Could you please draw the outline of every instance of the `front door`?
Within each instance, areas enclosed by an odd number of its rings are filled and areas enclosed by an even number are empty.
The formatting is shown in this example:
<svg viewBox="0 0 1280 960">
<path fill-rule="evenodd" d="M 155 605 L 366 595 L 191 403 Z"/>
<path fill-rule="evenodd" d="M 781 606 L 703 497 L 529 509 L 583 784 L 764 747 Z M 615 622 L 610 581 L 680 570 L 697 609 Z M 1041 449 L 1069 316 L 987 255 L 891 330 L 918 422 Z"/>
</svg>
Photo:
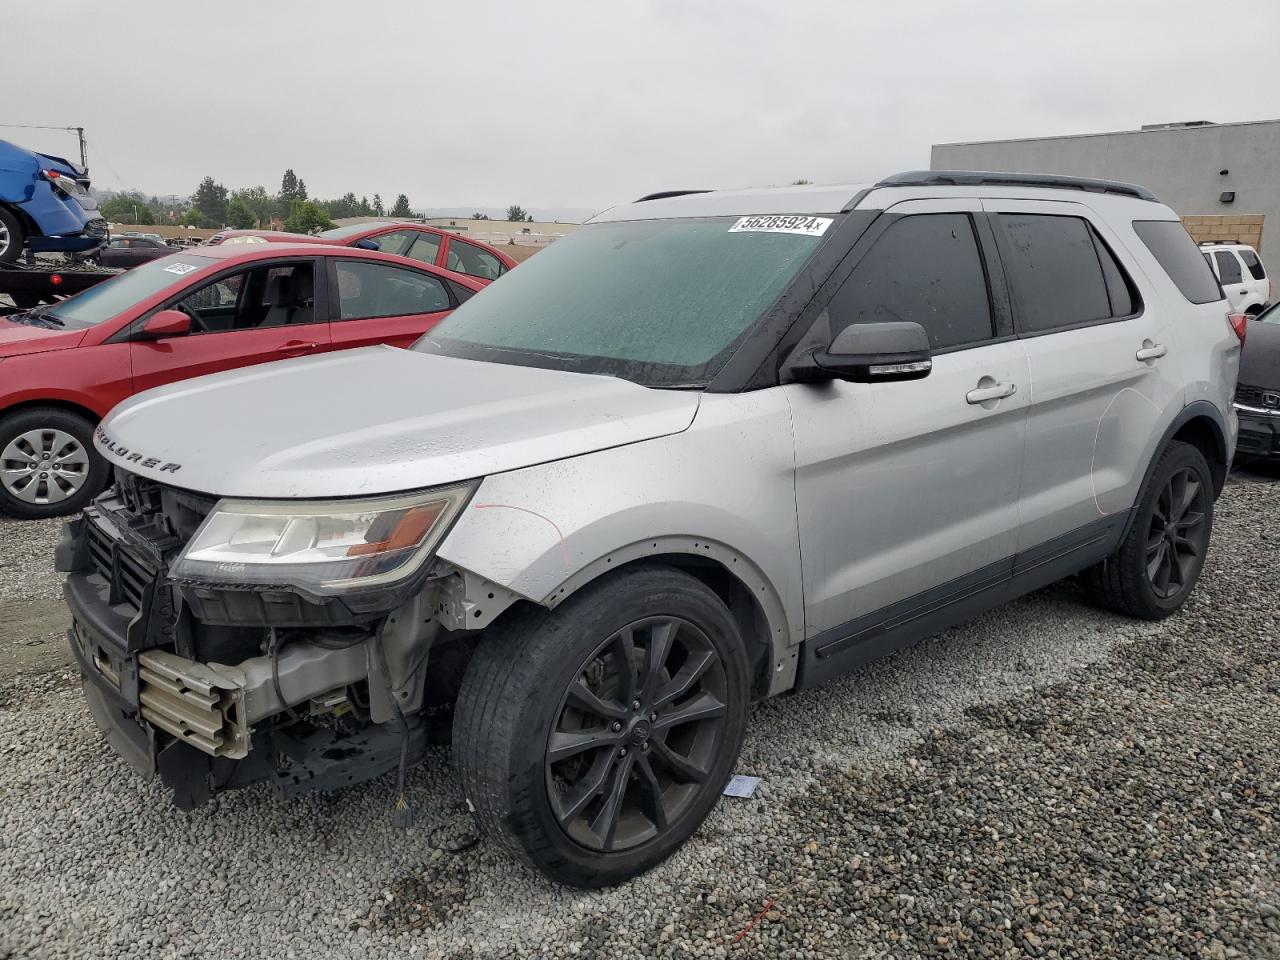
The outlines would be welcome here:
<svg viewBox="0 0 1280 960">
<path fill-rule="evenodd" d="M 134 340 L 130 346 L 135 391 L 140 391 L 179 380 L 265 362 L 322 352 L 329 348 L 329 328 L 323 315 L 317 311 L 313 291 L 314 261 L 308 260 L 257 265 L 233 272 L 186 292 L 165 307 L 180 310 L 192 316 L 192 333 L 153 341 Z"/>
<path fill-rule="evenodd" d="M 839 289 L 819 324 L 911 320 L 927 329 L 934 354 L 932 372 L 922 380 L 879 384 L 834 382 L 785 386 L 794 416 L 797 502 L 808 638 L 846 629 L 895 605 L 933 605 L 939 597 L 1005 578 L 1011 570 L 1019 517 L 1018 503 L 1029 387 L 1025 354 L 994 314 L 984 266 L 987 254 L 977 236 L 977 201 L 908 201 L 887 211 L 892 221 L 875 239 Z"/>
</svg>

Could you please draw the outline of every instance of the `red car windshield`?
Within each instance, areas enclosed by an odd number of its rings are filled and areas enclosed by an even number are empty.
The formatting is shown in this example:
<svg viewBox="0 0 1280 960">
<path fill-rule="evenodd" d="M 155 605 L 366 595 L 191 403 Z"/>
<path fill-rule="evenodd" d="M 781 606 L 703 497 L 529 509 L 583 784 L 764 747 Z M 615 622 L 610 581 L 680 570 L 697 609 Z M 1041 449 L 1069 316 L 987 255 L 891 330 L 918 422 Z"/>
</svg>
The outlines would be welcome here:
<svg viewBox="0 0 1280 960">
<path fill-rule="evenodd" d="M 87 289 L 43 311 L 43 315 L 62 321 L 66 327 L 91 327 L 106 321 L 150 296 L 170 286 L 179 284 L 185 276 L 205 268 L 218 261 L 185 253 L 177 253 L 148 262 Z"/>
</svg>

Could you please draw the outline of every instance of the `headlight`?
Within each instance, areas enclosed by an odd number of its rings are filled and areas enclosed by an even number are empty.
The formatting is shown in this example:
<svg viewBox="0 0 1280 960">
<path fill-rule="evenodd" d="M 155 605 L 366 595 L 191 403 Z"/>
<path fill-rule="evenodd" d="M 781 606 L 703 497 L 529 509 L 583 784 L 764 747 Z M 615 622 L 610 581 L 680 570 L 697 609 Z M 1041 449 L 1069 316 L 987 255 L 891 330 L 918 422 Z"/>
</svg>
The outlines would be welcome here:
<svg viewBox="0 0 1280 960">
<path fill-rule="evenodd" d="M 222 500 L 208 515 L 170 570 L 174 578 L 249 584 L 296 585 L 324 595 L 394 582 L 407 576 L 422 564 L 443 538 L 472 493 L 473 484 L 410 494 L 362 500 L 309 501 L 270 501 Z"/>
</svg>

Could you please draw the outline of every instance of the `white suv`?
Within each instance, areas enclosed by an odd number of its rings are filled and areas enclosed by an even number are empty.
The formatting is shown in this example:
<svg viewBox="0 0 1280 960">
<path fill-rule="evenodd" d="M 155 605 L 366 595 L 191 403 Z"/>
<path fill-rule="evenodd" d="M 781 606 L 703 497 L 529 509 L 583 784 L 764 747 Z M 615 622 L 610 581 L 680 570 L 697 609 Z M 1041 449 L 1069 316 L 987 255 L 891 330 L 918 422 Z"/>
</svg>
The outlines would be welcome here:
<svg viewBox="0 0 1280 960">
<path fill-rule="evenodd" d="M 1271 281 L 1257 253 L 1251 246 L 1230 242 L 1222 243 L 1207 241 L 1199 244 L 1203 254 L 1213 269 L 1234 312 L 1250 316 L 1257 316 L 1270 303 L 1272 294 Z"/>
<path fill-rule="evenodd" d="M 658 863 L 699 827 L 733 772 L 752 701 L 809 688 L 1009 599 L 1081 571 L 1093 597 L 1131 616 L 1157 620 L 1179 610 L 1196 584 L 1237 436 L 1232 402 L 1245 319 L 1231 321 L 1218 284 L 1175 214 L 1141 188 L 1107 181 L 927 171 L 866 185 L 666 194 L 611 209 L 475 296 L 409 350 L 376 347 L 266 365 L 154 389 L 116 408 L 95 439 L 117 477 L 58 547 L 87 700 L 111 745 L 191 808 L 221 791 L 265 781 L 284 795 L 347 786 L 422 760 L 430 711 L 453 705 L 453 755 L 470 807 L 492 838 L 551 877 L 583 887 L 614 883 Z"/>
</svg>

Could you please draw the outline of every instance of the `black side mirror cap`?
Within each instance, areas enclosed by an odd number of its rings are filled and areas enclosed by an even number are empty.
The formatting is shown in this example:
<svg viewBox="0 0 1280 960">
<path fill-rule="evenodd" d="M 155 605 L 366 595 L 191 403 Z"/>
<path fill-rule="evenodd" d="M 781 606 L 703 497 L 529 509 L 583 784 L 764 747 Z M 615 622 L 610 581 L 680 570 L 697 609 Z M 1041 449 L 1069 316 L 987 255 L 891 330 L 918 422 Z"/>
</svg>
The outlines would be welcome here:
<svg viewBox="0 0 1280 960">
<path fill-rule="evenodd" d="M 351 245 L 356 248 L 376 251 L 380 249 L 378 244 L 375 240 L 368 238 L 362 238 Z"/>
<path fill-rule="evenodd" d="M 796 380 L 811 381 L 838 379 L 854 382 L 877 383 L 920 379 L 929 375 L 932 365 L 931 352 L 927 333 L 921 325 L 913 322 L 854 323 L 843 329 L 825 350 L 819 349 L 793 367 L 792 374 Z"/>
</svg>

